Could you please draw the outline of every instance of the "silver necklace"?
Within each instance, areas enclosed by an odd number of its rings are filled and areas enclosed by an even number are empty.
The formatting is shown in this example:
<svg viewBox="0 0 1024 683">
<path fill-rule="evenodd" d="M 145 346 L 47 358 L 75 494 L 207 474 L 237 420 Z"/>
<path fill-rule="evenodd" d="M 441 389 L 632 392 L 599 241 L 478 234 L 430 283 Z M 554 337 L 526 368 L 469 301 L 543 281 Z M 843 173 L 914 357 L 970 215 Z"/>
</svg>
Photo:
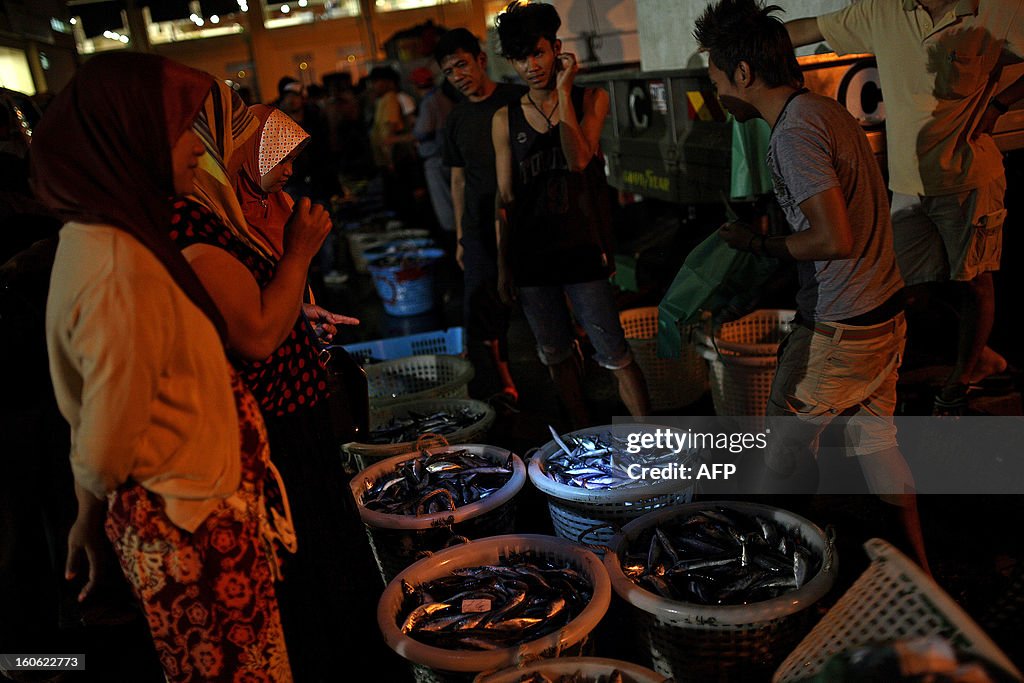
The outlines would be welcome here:
<svg viewBox="0 0 1024 683">
<path fill-rule="evenodd" d="M 542 109 L 533 99 L 530 93 L 527 92 L 528 99 L 538 112 L 542 115 L 548 126 L 548 130 L 554 129 L 557 124 L 552 124 L 551 120 L 559 106 L 559 102 L 557 100 L 549 115 L 545 115 Z"/>
</svg>

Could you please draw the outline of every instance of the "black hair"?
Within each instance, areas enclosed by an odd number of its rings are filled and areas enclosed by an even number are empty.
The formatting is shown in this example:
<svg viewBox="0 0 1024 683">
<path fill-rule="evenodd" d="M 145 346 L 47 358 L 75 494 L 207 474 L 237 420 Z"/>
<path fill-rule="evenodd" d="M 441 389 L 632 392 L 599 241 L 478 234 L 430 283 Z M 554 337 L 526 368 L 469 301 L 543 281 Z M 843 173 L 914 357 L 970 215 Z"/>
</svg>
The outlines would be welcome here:
<svg viewBox="0 0 1024 683">
<path fill-rule="evenodd" d="M 461 50 L 465 51 L 476 58 L 482 51 L 479 40 L 467 28 L 456 28 L 443 34 L 438 41 L 434 50 L 434 57 L 439 66 L 445 58 Z"/>
<path fill-rule="evenodd" d="M 292 83 L 298 83 L 298 80 L 290 76 L 283 76 L 278 82 L 277 87 L 279 95 L 284 95 L 286 86 Z"/>
<path fill-rule="evenodd" d="M 389 66 L 375 66 L 370 72 L 368 77 L 370 81 L 384 80 L 388 80 L 394 83 L 397 88 L 400 84 L 400 76 L 396 70 Z"/>
<path fill-rule="evenodd" d="M 787 31 L 782 21 L 770 13 L 783 10 L 776 5 L 764 6 L 760 0 L 720 0 L 708 6 L 696 22 L 693 34 L 702 50 L 708 52 L 710 60 L 725 73 L 731 84 L 736 69 L 741 62 L 747 62 L 754 74 L 769 87 L 791 86 L 800 87 L 803 83 L 803 75 L 800 69 Z"/>
<path fill-rule="evenodd" d="M 547 39 L 553 46 L 556 39 L 557 32 L 561 25 L 561 20 L 554 6 L 544 3 L 513 0 L 496 19 L 496 25 L 501 47 L 502 55 L 510 59 L 521 59 L 532 53 L 541 38 Z"/>
</svg>

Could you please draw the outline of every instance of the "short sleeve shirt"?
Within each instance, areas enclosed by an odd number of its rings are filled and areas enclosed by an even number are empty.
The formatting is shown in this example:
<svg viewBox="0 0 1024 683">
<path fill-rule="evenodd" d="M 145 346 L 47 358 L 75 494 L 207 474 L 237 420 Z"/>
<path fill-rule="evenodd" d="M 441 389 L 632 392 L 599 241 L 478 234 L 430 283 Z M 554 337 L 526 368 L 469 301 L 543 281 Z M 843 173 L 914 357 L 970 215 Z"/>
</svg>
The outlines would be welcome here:
<svg viewBox="0 0 1024 683">
<path fill-rule="evenodd" d="M 986 184 L 1003 173 L 1001 154 L 991 136 L 982 136 L 972 143 L 969 138 L 996 89 L 992 76 L 1002 63 L 1024 55 L 1024 0 L 961 0 L 936 23 L 914 0 L 860 0 L 841 10 L 818 18 L 818 26 L 829 45 L 839 54 L 870 52 L 876 55 L 886 108 L 886 130 L 891 190 L 902 194 L 941 195 L 967 191 Z"/>
<path fill-rule="evenodd" d="M 803 320 L 838 322 L 864 314 L 880 306 L 901 289 L 903 284 L 895 259 L 888 199 L 882 175 L 862 129 L 844 107 L 832 99 L 805 92 L 791 99 L 776 123 L 770 139 L 767 164 L 773 178 L 777 200 L 794 232 L 810 229 L 810 224 L 800 207 L 801 203 L 820 193 L 836 187 L 841 189 L 846 203 L 853 239 L 851 258 L 825 261 L 802 261 L 798 263 L 800 288 L 797 294 L 798 309 Z"/>
<path fill-rule="evenodd" d="M 444 158 L 445 165 L 464 169 L 465 179 L 465 202 L 462 219 L 462 233 L 478 233 L 485 220 L 493 230 L 494 200 L 497 189 L 495 157 L 491 135 L 491 124 L 494 113 L 502 107 L 519 99 L 527 89 L 521 86 L 500 83 L 490 97 L 480 102 L 463 102 L 453 109 L 446 122 Z"/>
</svg>

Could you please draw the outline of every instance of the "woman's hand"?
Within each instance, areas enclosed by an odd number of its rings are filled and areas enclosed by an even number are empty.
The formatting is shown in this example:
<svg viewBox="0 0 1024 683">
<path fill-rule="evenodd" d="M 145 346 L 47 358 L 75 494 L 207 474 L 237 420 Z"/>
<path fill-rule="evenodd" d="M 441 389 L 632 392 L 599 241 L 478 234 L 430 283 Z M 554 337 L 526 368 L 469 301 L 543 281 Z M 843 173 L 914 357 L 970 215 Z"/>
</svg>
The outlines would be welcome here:
<svg viewBox="0 0 1024 683">
<path fill-rule="evenodd" d="M 83 602 L 97 586 L 109 569 L 105 558 L 104 547 L 107 542 L 103 529 L 106 511 L 104 502 L 92 496 L 87 492 L 76 490 L 79 501 L 78 515 L 69 532 L 68 539 L 68 550 L 65 571 L 65 579 L 69 581 L 74 580 L 81 573 L 87 572 L 87 580 L 77 598 L 79 602 Z"/>
<path fill-rule="evenodd" d="M 314 330 L 319 338 L 325 341 L 331 341 L 337 331 L 337 325 L 360 325 L 360 319 L 330 312 L 314 304 L 303 303 L 303 313 L 313 326 Z"/>
<path fill-rule="evenodd" d="M 329 213 L 320 204 L 312 204 L 308 198 L 302 198 L 296 203 L 291 217 L 285 227 L 284 238 L 284 249 L 286 254 L 293 254 L 301 258 L 307 263 L 312 261 L 332 228 L 332 223 Z"/>
</svg>

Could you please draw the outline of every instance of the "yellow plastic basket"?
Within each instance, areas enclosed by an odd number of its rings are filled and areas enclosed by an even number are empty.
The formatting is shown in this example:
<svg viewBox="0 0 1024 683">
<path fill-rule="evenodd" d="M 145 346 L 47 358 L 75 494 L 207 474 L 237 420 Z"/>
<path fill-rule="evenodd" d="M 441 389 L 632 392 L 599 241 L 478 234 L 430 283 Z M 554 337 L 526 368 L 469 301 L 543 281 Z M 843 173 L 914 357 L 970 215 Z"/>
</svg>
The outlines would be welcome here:
<svg viewBox="0 0 1024 683">
<path fill-rule="evenodd" d="M 764 418 L 776 369 L 778 347 L 785 335 L 791 330 L 795 311 L 789 310 L 766 309 L 757 311 L 736 321 L 723 324 L 717 334 L 712 336 L 700 330 L 695 334 L 699 342 L 698 353 L 708 362 L 710 387 L 716 414 L 723 416 L 736 416 L 751 431 L 761 431 L 764 426 Z"/>
<path fill-rule="evenodd" d="M 688 341 L 692 335 L 692 328 L 688 327 L 680 330 L 683 341 L 678 358 L 659 358 L 657 354 L 658 308 L 654 306 L 627 310 L 620 313 L 620 321 L 636 361 L 645 377 L 653 410 L 662 411 L 689 405 L 701 397 L 708 389 L 707 368 L 696 347 Z"/>
</svg>

